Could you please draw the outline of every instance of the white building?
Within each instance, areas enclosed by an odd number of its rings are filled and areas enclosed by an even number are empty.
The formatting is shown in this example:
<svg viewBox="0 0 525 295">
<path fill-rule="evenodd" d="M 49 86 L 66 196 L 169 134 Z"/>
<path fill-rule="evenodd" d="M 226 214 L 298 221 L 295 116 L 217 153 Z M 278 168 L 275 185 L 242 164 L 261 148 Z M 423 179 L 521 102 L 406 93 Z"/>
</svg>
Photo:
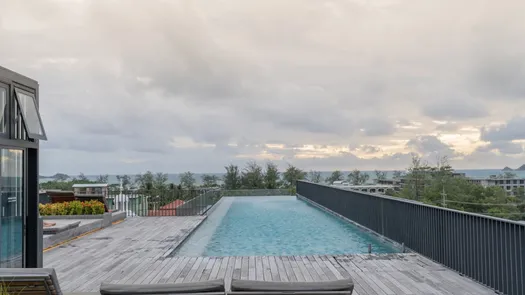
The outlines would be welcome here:
<svg viewBox="0 0 525 295">
<path fill-rule="evenodd" d="M 511 194 L 517 189 L 521 187 L 525 189 L 525 178 L 509 178 L 494 176 L 489 177 L 481 178 L 469 178 L 469 181 L 472 183 L 478 184 L 484 187 L 496 186 L 500 187 L 508 193 Z"/>
<path fill-rule="evenodd" d="M 336 181 L 331 185 L 342 188 L 346 190 L 351 190 L 372 193 L 386 194 L 387 191 L 390 190 L 394 191 L 399 187 L 392 185 L 377 184 L 363 185 L 352 185 L 349 183 L 345 181 Z"/>
</svg>

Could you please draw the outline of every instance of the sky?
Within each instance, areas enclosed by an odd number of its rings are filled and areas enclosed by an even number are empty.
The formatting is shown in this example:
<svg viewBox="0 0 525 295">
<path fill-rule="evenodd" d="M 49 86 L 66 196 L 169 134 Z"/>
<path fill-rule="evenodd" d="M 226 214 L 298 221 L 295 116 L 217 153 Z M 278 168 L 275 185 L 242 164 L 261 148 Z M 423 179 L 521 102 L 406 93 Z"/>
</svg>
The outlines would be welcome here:
<svg viewBox="0 0 525 295">
<path fill-rule="evenodd" d="M 37 80 L 40 86 L 40 111 L 49 141 L 41 143 L 40 173 L 133 174 L 150 170 L 156 172 L 223 172 L 225 165 L 255 160 L 261 164 L 271 160 L 284 170 L 289 163 L 305 170 L 380 170 L 403 169 L 410 165 L 411 154 L 418 154 L 431 163 L 445 155 L 456 169 L 519 167 L 525 163 L 525 21 L 525 1 L 459 0 L 346 0 L 334 1 L 312 0 L 256 0 L 176 1 L 148 0 L 130 1 L 44 0 L 34 1 L 0 0 L 0 65 Z"/>
</svg>

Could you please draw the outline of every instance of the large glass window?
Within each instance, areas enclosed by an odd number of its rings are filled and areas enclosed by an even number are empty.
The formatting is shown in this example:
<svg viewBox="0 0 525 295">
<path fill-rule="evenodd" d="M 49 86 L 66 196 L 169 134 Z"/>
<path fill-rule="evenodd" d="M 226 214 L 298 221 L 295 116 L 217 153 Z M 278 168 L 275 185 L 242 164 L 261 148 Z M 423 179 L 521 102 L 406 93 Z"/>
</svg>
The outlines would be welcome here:
<svg viewBox="0 0 525 295">
<path fill-rule="evenodd" d="M 23 183 L 24 179 L 23 164 L 23 150 L 13 149 L 0 149 L 0 268 L 8 268 L 23 267 L 23 251 L 24 245 L 23 241 L 24 223 L 24 213 L 23 208 L 24 198 Z"/>
<path fill-rule="evenodd" d="M 36 103 L 34 95 L 30 93 L 17 89 L 16 90 L 16 96 L 17 100 L 25 126 L 26 132 L 27 130 L 27 135 L 31 138 L 43 139 L 43 140 L 47 139 L 45 132 Z"/>
</svg>

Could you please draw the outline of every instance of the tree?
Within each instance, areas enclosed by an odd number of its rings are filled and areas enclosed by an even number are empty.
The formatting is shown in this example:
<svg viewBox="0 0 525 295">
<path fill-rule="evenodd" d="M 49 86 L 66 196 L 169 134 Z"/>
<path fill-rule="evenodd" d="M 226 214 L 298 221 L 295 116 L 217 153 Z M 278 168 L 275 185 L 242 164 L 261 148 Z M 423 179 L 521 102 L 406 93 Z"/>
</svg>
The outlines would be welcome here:
<svg viewBox="0 0 525 295">
<path fill-rule="evenodd" d="M 78 180 L 83 181 L 88 181 L 88 178 L 81 172 L 78 177 Z"/>
<path fill-rule="evenodd" d="M 525 202 L 525 188 L 521 187 L 519 187 L 514 189 L 513 194 L 520 202 Z"/>
<path fill-rule="evenodd" d="M 348 180 L 350 184 L 355 185 L 361 185 L 367 182 L 369 178 L 369 175 L 365 173 L 360 172 L 359 170 L 355 169 L 349 174 L 348 175 Z"/>
<path fill-rule="evenodd" d="M 258 165 L 255 161 L 249 161 L 246 165 L 242 172 L 241 179 L 242 184 L 243 188 L 250 189 L 259 189 L 264 188 L 264 177 L 262 167 Z"/>
<path fill-rule="evenodd" d="M 135 180 L 135 182 L 139 188 L 149 190 L 153 189 L 154 185 L 154 176 L 152 172 L 150 171 L 145 172 L 147 173 L 136 175 Z"/>
<path fill-rule="evenodd" d="M 55 181 L 65 181 L 70 177 L 66 174 L 60 173 L 58 173 L 56 174 L 52 177 Z"/>
<path fill-rule="evenodd" d="M 385 180 L 386 178 L 387 173 L 384 171 L 375 170 L 376 180 L 378 182 L 382 180 Z"/>
<path fill-rule="evenodd" d="M 158 190 L 163 190 L 167 188 L 168 175 L 164 173 L 160 172 L 159 172 L 155 174 L 153 181 L 153 187 Z"/>
<path fill-rule="evenodd" d="M 218 177 L 215 175 L 207 174 L 203 174 L 201 177 L 203 184 L 202 186 L 205 187 L 216 187 L 218 186 L 217 181 L 218 183 Z"/>
<path fill-rule="evenodd" d="M 97 183 L 108 183 L 109 177 L 110 176 L 106 174 L 104 175 L 99 175 L 96 180 Z"/>
<path fill-rule="evenodd" d="M 224 186 L 226 190 L 232 190 L 239 189 L 241 185 L 241 178 L 238 166 L 231 164 L 229 166 L 225 166 L 226 172 L 224 176 Z"/>
<path fill-rule="evenodd" d="M 278 170 L 277 165 L 272 162 L 267 162 L 266 167 L 266 169 L 264 175 L 264 185 L 266 189 L 277 189 L 280 185 L 280 173 Z"/>
<path fill-rule="evenodd" d="M 326 179 L 326 181 L 328 184 L 332 184 L 336 181 L 342 181 L 344 178 L 344 176 L 342 172 L 338 170 L 334 170 L 331 175 Z"/>
<path fill-rule="evenodd" d="M 189 171 L 182 174 L 181 173 L 180 180 L 180 184 L 183 189 L 192 189 L 195 187 L 195 183 L 196 181 L 192 172 Z"/>
<path fill-rule="evenodd" d="M 118 181 L 122 183 L 123 188 L 128 189 L 131 184 L 131 180 L 130 176 L 126 175 L 117 175 L 116 177 Z"/>
<path fill-rule="evenodd" d="M 420 200 L 425 186 L 428 182 L 431 170 L 429 165 L 425 162 L 417 155 L 413 153 L 412 158 L 411 166 L 408 168 L 408 172 L 406 176 L 406 184 L 403 188 L 401 195 L 404 197 L 415 200 Z"/>
<path fill-rule="evenodd" d="M 307 177 L 310 182 L 315 183 L 320 183 L 322 179 L 321 174 L 321 172 L 312 170 L 310 170 L 309 174 L 308 172 L 308 177 Z"/>
<path fill-rule="evenodd" d="M 283 174 L 284 183 L 287 188 L 295 188 L 296 182 L 297 180 L 301 180 L 306 178 L 307 173 L 299 169 L 294 166 L 289 164 L 287 169 L 286 170 Z"/>
<path fill-rule="evenodd" d="M 404 172 L 403 171 L 395 170 L 397 171 L 393 171 L 393 179 L 399 180 L 404 176 Z"/>
</svg>

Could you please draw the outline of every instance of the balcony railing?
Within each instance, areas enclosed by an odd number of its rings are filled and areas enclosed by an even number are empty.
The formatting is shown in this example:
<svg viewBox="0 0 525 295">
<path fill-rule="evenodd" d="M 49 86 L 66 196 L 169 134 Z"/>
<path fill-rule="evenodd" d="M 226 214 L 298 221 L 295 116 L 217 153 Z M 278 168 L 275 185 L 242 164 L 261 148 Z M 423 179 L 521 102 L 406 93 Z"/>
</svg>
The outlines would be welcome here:
<svg viewBox="0 0 525 295">
<path fill-rule="evenodd" d="M 268 196 L 291 195 L 292 191 L 289 189 L 268 189 L 242 190 L 224 190 L 217 188 L 208 188 L 204 189 L 184 190 L 173 189 L 151 190 L 123 190 L 125 191 L 113 190 L 109 191 L 109 195 L 106 199 L 109 209 L 115 211 L 126 211 L 128 216 L 183 216 L 204 215 L 221 197 L 248 196 Z"/>
<path fill-rule="evenodd" d="M 525 225 L 517 222 L 433 206 L 407 200 L 345 190 L 333 187 L 300 181 L 297 185 L 297 194 L 355 222 L 414 251 L 430 258 L 477 281 L 502 293 L 512 295 L 525 294 Z"/>
<path fill-rule="evenodd" d="M 127 212 L 127 216 L 178 216 L 201 215 L 205 213 L 207 209 L 217 202 L 219 194 L 217 189 L 199 189 L 189 190 L 167 189 L 157 190 L 153 189 L 151 190 L 125 190 L 123 191 L 111 190 L 106 200 L 110 210 Z"/>
</svg>

